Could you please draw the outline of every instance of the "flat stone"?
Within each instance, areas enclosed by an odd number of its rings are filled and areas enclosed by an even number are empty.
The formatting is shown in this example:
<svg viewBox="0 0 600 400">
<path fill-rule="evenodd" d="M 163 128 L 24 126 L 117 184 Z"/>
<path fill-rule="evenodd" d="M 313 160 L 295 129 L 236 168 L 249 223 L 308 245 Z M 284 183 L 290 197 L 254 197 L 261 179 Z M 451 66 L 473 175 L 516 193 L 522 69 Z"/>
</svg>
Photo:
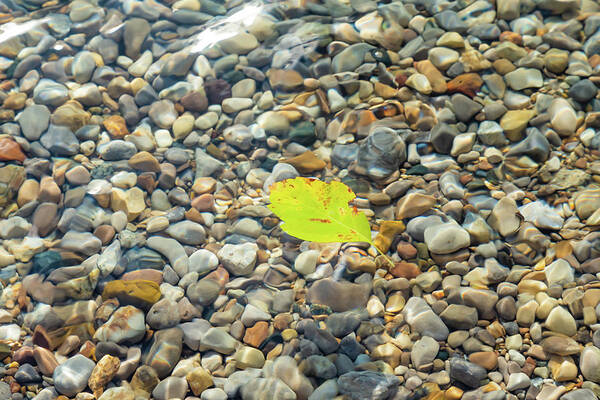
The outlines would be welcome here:
<svg viewBox="0 0 600 400">
<path fill-rule="evenodd" d="M 434 339 L 428 336 L 423 336 L 422 338 L 415 342 L 411 350 L 411 360 L 413 364 L 414 368 L 418 370 L 428 365 L 432 364 L 437 355 L 439 350 L 439 346 L 438 342 Z"/>
<path fill-rule="evenodd" d="M 424 336 L 429 336 L 436 340 L 445 340 L 448 336 L 449 332 L 448 328 L 440 318 L 422 298 L 415 297 L 411 297 L 406 303 L 402 312 L 407 322 L 413 330 Z"/>
<path fill-rule="evenodd" d="M 425 242 L 430 251 L 437 254 L 447 254 L 452 253 L 470 245 L 470 237 L 468 232 L 458 225 L 454 223 L 445 223 L 442 224 L 426 228 L 424 232 L 424 236 Z"/>
<path fill-rule="evenodd" d="M 121 304 L 128 304 L 145 309 L 148 309 L 159 300 L 161 295 L 159 287 L 156 282 L 143 280 L 132 280 L 128 281 L 120 280 L 113 280 L 106 284 L 102 293 L 103 299 L 113 298 L 117 298 Z"/>
<path fill-rule="evenodd" d="M 390 398 L 395 392 L 399 385 L 399 381 L 395 376 L 373 371 L 354 371 L 341 375 L 337 380 L 339 392 L 353 400 L 365 399 L 382 400 Z"/>
<path fill-rule="evenodd" d="M 169 261 L 172 267 L 180 277 L 182 277 L 189 272 L 189 259 L 182 245 L 174 239 L 166 238 L 157 236 L 153 236 L 147 239 L 146 245 L 150 248 L 164 255 Z"/>
<path fill-rule="evenodd" d="M 247 243 L 238 245 L 227 244 L 219 250 L 218 256 L 225 268 L 233 274 L 243 276 L 251 274 L 254 268 L 256 262 L 258 247 L 252 243 Z"/>
<path fill-rule="evenodd" d="M 159 378 L 163 379 L 167 377 L 173 369 L 178 361 L 181 355 L 183 339 L 183 331 L 178 327 L 160 330 L 155 332 L 148 349 L 142 356 L 142 362 L 155 370 Z"/>
<path fill-rule="evenodd" d="M 307 302 L 324 305 L 331 307 L 334 312 L 342 312 L 351 310 L 355 308 L 359 308 L 365 307 L 369 297 L 370 289 L 368 286 L 360 285 L 345 281 L 336 281 L 330 278 L 327 278 L 316 281 L 308 290 L 307 297 Z"/>
<path fill-rule="evenodd" d="M 596 383 L 600 383 L 600 349 L 592 345 L 584 347 L 581 353 L 579 367 L 583 375 L 586 379 Z"/>
<path fill-rule="evenodd" d="M 240 388 L 240 393 L 242 400 L 293 400 L 297 398 L 296 394 L 282 381 L 276 378 L 254 378 Z"/>
<path fill-rule="evenodd" d="M 472 388 L 476 388 L 480 386 L 480 381 L 487 376 L 487 371 L 482 367 L 457 357 L 452 357 L 450 360 L 450 377 Z"/>
<path fill-rule="evenodd" d="M 539 70 L 531 68 L 518 68 L 511 72 L 507 73 L 504 77 L 508 86 L 515 90 L 522 90 L 528 88 L 539 88 L 543 86 L 543 78 L 541 73 Z"/>
</svg>

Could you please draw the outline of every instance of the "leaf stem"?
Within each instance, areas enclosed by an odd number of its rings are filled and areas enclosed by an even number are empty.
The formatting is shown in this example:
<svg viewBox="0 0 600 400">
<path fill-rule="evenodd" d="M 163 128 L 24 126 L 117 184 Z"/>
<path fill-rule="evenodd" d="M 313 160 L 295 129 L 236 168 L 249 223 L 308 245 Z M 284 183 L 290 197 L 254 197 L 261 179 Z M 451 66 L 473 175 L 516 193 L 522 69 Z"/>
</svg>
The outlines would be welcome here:
<svg viewBox="0 0 600 400">
<path fill-rule="evenodd" d="M 373 243 L 371 241 L 371 243 L 376 250 L 386 259 L 389 264 L 393 267 L 395 264 L 391 258 L 389 257 L 383 252 Z"/>
</svg>

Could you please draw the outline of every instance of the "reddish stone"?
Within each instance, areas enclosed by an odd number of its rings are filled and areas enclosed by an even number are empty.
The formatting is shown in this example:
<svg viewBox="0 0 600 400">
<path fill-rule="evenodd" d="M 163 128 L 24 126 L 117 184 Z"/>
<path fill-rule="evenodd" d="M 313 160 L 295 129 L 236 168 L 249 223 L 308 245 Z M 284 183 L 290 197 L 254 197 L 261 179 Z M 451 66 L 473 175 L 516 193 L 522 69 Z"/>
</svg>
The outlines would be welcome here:
<svg viewBox="0 0 600 400">
<path fill-rule="evenodd" d="M 45 328 L 44 329 L 41 325 L 37 325 L 35 328 L 32 338 L 32 341 L 35 345 L 48 349 L 50 348 L 51 339 L 48 334 Z"/>
<path fill-rule="evenodd" d="M 196 209 L 201 212 L 214 212 L 214 197 L 211 193 L 207 193 L 196 197 L 192 200 L 191 205 Z"/>
<path fill-rule="evenodd" d="M 201 112 L 205 111 L 208 107 L 208 98 L 200 92 L 194 91 L 187 94 L 181 98 L 181 105 L 187 110 L 195 112 Z"/>
<path fill-rule="evenodd" d="M 229 273 L 224 267 L 220 266 L 218 268 L 206 275 L 203 279 L 209 279 L 215 281 L 222 287 L 224 287 L 229 281 Z"/>
<path fill-rule="evenodd" d="M 59 365 L 53 353 L 49 350 L 45 348 L 39 346 L 35 346 L 33 351 L 33 355 L 37 364 L 39 371 L 45 376 L 52 376 L 56 367 Z"/>
<path fill-rule="evenodd" d="M 121 279 L 125 281 L 138 280 L 147 280 L 155 282 L 160 285 L 163 281 L 163 275 L 162 271 L 151 269 L 139 269 L 141 270 L 136 270 L 128 272 L 121 276 Z"/>
<path fill-rule="evenodd" d="M 499 36 L 500 41 L 508 41 L 520 46 L 523 44 L 523 40 L 522 36 L 515 32 L 507 31 L 501 32 L 500 37 Z"/>
<path fill-rule="evenodd" d="M 256 348 L 268 337 L 269 333 L 269 326 L 267 322 L 263 321 L 259 321 L 254 324 L 251 328 L 247 328 L 245 334 L 243 338 L 243 342 L 251 346 Z"/>
<path fill-rule="evenodd" d="M 149 194 L 153 194 L 152 193 L 155 188 L 157 184 L 156 179 L 156 174 L 152 172 L 144 172 L 140 174 L 139 173 L 137 180 L 137 185 L 143 189 Z"/>
<path fill-rule="evenodd" d="M 204 224 L 205 222 L 203 217 L 200 212 L 197 209 L 193 208 L 188 209 L 184 214 L 186 219 L 197 223 Z"/>
<path fill-rule="evenodd" d="M 10 384 L 11 393 L 19 393 L 21 390 L 21 385 L 15 381 L 11 381 Z"/>
<path fill-rule="evenodd" d="M 475 352 L 469 355 L 469 361 L 482 367 L 488 370 L 492 370 L 496 368 L 498 356 L 497 353 L 489 351 L 481 351 L 479 352 Z"/>
<path fill-rule="evenodd" d="M 484 159 L 478 163 L 478 169 L 480 170 L 487 171 L 492 169 L 494 167 L 485 159 Z"/>
<path fill-rule="evenodd" d="M 124 118 L 118 115 L 114 115 L 107 118 L 102 122 L 105 128 L 113 138 L 122 138 L 130 133 L 127 128 L 126 122 Z"/>
<path fill-rule="evenodd" d="M 407 74 L 399 73 L 395 76 L 395 82 L 397 83 L 398 87 L 403 87 L 405 84 L 408 78 Z"/>
<path fill-rule="evenodd" d="M 0 138 L 0 161 L 18 161 L 23 162 L 26 157 L 18 143 L 7 137 L 3 137 L 5 138 Z"/>
<path fill-rule="evenodd" d="M 587 166 L 587 161 L 583 158 L 579 158 L 574 164 L 574 165 L 576 168 L 585 169 Z"/>
<path fill-rule="evenodd" d="M 459 92 L 469 96 L 474 97 L 477 92 L 481 87 L 483 85 L 483 81 L 478 73 L 467 73 L 458 76 L 447 83 L 448 91 L 452 93 Z"/>
<path fill-rule="evenodd" d="M 396 249 L 401 258 L 407 260 L 413 259 L 416 257 L 417 253 L 417 249 L 411 244 L 403 241 L 403 242 L 398 243 Z"/>
<path fill-rule="evenodd" d="M 273 325 L 275 329 L 282 331 L 287 328 L 289 327 L 290 321 L 291 323 L 293 319 L 290 313 L 282 313 L 281 314 L 277 314 L 273 319 Z"/>
<path fill-rule="evenodd" d="M 28 346 L 24 346 L 19 349 L 15 351 L 12 357 L 13 361 L 15 361 L 21 365 L 27 363 L 31 364 L 35 360 L 34 357 L 34 352 L 32 347 Z"/>
<path fill-rule="evenodd" d="M 419 266 L 413 263 L 405 262 L 399 262 L 389 271 L 394 277 L 398 278 L 402 277 L 407 279 L 411 279 L 417 277 L 421 272 Z"/>
<path fill-rule="evenodd" d="M 115 234 L 115 228 L 110 225 L 99 225 L 94 231 L 94 235 L 100 239 L 103 245 L 107 245 L 113 238 Z"/>
<path fill-rule="evenodd" d="M 90 359 L 94 356 L 95 352 L 95 347 L 94 343 L 89 340 L 87 340 L 82 346 L 79 352 L 81 354 Z"/>
<path fill-rule="evenodd" d="M 532 358 L 531 357 L 527 357 L 526 361 L 522 368 L 522 372 L 529 376 L 531 376 L 533 372 L 537 365 L 536 366 L 536 361 Z"/>
</svg>

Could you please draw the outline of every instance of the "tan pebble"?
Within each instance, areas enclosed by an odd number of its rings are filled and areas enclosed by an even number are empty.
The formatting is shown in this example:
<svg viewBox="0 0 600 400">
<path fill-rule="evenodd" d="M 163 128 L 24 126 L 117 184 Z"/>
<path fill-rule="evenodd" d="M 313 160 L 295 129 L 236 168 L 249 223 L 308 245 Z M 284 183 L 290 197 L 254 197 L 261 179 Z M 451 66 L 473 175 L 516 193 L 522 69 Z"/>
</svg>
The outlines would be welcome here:
<svg viewBox="0 0 600 400">
<path fill-rule="evenodd" d="M 19 207 L 21 207 L 26 204 L 33 200 L 37 199 L 39 190 L 39 184 L 36 180 L 32 179 L 27 179 L 21 186 L 18 191 L 17 198 L 17 203 Z"/>
<path fill-rule="evenodd" d="M 410 193 L 399 200 L 396 207 L 396 218 L 398 219 L 411 218 L 422 214 L 430 209 L 434 206 L 436 201 L 433 196 L 426 195 L 419 193 Z"/>
<path fill-rule="evenodd" d="M 160 165 L 157 159 L 153 155 L 146 151 L 141 151 L 132 156 L 129 160 L 128 163 L 129 166 L 137 170 L 145 172 L 151 172 L 160 173 Z"/>
<path fill-rule="evenodd" d="M 208 371 L 202 367 L 197 367 L 191 371 L 186 375 L 186 379 L 189 385 L 192 392 L 195 396 L 199 396 L 207 389 L 213 386 L 213 378 L 209 371 Z"/>
<path fill-rule="evenodd" d="M 120 362 L 119 358 L 107 354 L 100 359 L 94 368 L 88 380 L 88 385 L 97 398 L 103 391 L 104 386 L 112 380 L 116 374 L 120 366 Z"/>
<path fill-rule="evenodd" d="M 38 201 L 43 202 L 50 202 L 57 203 L 60 201 L 61 193 L 59 186 L 58 186 L 51 176 L 46 176 L 41 178 L 38 199 Z"/>
<path fill-rule="evenodd" d="M 70 184 L 74 185 L 85 185 L 90 182 L 91 176 L 88 170 L 80 165 L 70 169 L 66 172 L 65 177 Z"/>
</svg>

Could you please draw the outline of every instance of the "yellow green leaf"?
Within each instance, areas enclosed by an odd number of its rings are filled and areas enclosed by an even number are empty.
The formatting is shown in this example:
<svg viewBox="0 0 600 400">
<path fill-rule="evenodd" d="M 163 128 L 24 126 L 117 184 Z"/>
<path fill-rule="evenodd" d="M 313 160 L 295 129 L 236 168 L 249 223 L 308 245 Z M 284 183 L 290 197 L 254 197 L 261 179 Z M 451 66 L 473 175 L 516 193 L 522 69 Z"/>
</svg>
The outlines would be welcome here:
<svg viewBox="0 0 600 400">
<path fill-rule="evenodd" d="M 372 243 L 370 226 L 366 216 L 354 207 L 350 207 L 348 203 L 356 197 L 353 191 L 343 183 L 335 181 L 328 183 L 315 179 L 299 177 L 277 182 L 270 187 L 270 202 L 269 209 L 283 221 L 281 228 L 287 233 L 302 240 L 320 242 L 342 242 L 359 241 Z"/>
</svg>

